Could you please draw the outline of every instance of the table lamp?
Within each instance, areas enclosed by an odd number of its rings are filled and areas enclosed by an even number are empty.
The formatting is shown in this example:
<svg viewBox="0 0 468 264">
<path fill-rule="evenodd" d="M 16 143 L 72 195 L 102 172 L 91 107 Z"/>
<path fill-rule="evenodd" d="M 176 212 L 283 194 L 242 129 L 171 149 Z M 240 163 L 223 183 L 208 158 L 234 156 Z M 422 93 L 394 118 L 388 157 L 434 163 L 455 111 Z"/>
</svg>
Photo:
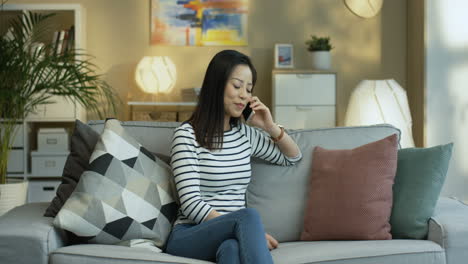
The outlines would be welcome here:
<svg viewBox="0 0 468 264">
<path fill-rule="evenodd" d="M 140 89 L 146 93 L 156 94 L 161 93 L 166 94 L 170 92 L 175 85 L 176 81 L 176 69 L 175 65 L 169 57 L 165 56 L 147 56 L 141 59 L 136 68 L 135 75 L 135 79 L 137 84 Z"/>
</svg>

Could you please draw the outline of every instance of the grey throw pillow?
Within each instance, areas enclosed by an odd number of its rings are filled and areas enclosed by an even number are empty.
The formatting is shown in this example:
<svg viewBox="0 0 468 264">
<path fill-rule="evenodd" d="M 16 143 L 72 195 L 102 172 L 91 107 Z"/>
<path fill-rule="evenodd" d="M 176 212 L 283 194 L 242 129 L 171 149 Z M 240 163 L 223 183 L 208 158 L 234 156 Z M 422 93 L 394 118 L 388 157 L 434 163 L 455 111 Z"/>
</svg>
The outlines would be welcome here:
<svg viewBox="0 0 468 264">
<path fill-rule="evenodd" d="M 99 138 L 99 134 L 87 125 L 76 119 L 74 130 L 71 139 L 70 153 L 65 164 L 62 176 L 62 182 L 57 189 L 56 195 L 51 202 L 49 206 L 46 210 L 44 216 L 49 217 L 55 217 L 66 201 L 70 196 L 84 171 L 89 169 L 89 159 Z"/>
<path fill-rule="evenodd" d="M 55 226 L 69 231 L 81 238 L 93 243 L 112 244 L 127 240 L 141 238 L 154 240 L 158 246 L 163 247 L 171 230 L 172 223 L 176 216 L 178 206 L 175 199 L 176 195 L 171 171 L 168 165 L 156 158 L 125 131 L 118 120 L 112 119 L 107 121 L 103 132 L 91 156 L 89 170 L 84 172 L 74 191 L 57 215 L 54 221 Z"/>
</svg>

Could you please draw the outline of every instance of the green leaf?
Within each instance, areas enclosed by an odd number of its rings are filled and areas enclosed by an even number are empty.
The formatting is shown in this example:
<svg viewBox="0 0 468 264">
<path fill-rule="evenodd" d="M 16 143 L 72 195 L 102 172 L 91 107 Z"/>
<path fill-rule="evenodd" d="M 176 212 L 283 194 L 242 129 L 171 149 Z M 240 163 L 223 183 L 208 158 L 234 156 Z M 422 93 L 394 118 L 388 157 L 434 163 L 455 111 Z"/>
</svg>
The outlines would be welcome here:
<svg viewBox="0 0 468 264">
<path fill-rule="evenodd" d="M 26 13 L 6 22 L 2 20 L 2 26 L 7 25 L 13 29 L 13 39 L 0 38 L 0 118 L 9 118 L 13 123 L 23 119 L 35 110 L 37 106 L 50 103 L 53 95 L 63 96 L 80 104 L 88 110 L 96 114 L 103 119 L 109 115 L 114 115 L 121 102 L 113 88 L 103 80 L 103 76 L 96 73 L 98 70 L 96 65 L 92 63 L 93 57 L 89 55 L 83 50 L 73 48 L 62 54 L 48 52 L 52 49 L 53 43 L 45 43 L 43 49 L 31 49 L 34 44 L 51 32 L 52 28 L 48 20 L 55 15 L 30 12 Z M 3 166 L 9 149 L 8 144 L 1 144 L 0 169 L 0 184 L 4 179 Z M 8 142 L 14 136 L 13 132 L 7 134 L 0 139 L 0 143 Z M 9 127 L 5 123 L 1 123 L 0 131 L 8 131 Z"/>
</svg>

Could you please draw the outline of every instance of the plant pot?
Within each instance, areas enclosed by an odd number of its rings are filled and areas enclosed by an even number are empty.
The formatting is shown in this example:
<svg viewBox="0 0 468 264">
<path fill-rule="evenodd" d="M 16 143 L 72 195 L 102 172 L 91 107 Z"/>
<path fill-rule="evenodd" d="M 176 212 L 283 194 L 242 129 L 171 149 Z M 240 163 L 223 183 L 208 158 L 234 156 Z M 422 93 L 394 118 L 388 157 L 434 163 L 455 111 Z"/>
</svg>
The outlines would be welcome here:
<svg viewBox="0 0 468 264">
<path fill-rule="evenodd" d="M 28 181 L 22 181 L 20 182 L 14 183 L 0 184 L 0 216 L 7 212 L 15 207 L 25 204 L 27 196 L 28 190 Z"/>
<path fill-rule="evenodd" d="M 311 51 L 311 56 L 312 68 L 316 70 L 330 70 L 331 66 L 331 58 L 330 51 L 313 51 L 312 53 Z"/>
</svg>

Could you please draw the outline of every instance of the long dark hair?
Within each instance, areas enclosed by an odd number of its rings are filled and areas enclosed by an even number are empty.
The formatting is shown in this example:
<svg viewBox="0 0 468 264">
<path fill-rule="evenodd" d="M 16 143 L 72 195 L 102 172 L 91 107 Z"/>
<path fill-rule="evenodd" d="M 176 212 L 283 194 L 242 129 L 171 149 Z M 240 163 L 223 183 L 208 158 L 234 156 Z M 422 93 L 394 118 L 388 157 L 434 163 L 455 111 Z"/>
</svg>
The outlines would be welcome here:
<svg viewBox="0 0 468 264">
<path fill-rule="evenodd" d="M 210 150 L 218 149 L 222 147 L 224 130 L 224 91 L 229 77 L 236 66 L 241 65 L 247 65 L 250 69 L 252 73 L 252 90 L 255 85 L 257 78 L 257 73 L 249 57 L 235 50 L 223 50 L 215 55 L 208 65 L 200 93 L 198 103 L 194 112 L 188 121 L 192 126 L 195 132 L 195 136 L 198 143 L 203 147 Z M 231 125 L 237 125 L 240 119 L 232 117 L 230 121 Z"/>
</svg>

